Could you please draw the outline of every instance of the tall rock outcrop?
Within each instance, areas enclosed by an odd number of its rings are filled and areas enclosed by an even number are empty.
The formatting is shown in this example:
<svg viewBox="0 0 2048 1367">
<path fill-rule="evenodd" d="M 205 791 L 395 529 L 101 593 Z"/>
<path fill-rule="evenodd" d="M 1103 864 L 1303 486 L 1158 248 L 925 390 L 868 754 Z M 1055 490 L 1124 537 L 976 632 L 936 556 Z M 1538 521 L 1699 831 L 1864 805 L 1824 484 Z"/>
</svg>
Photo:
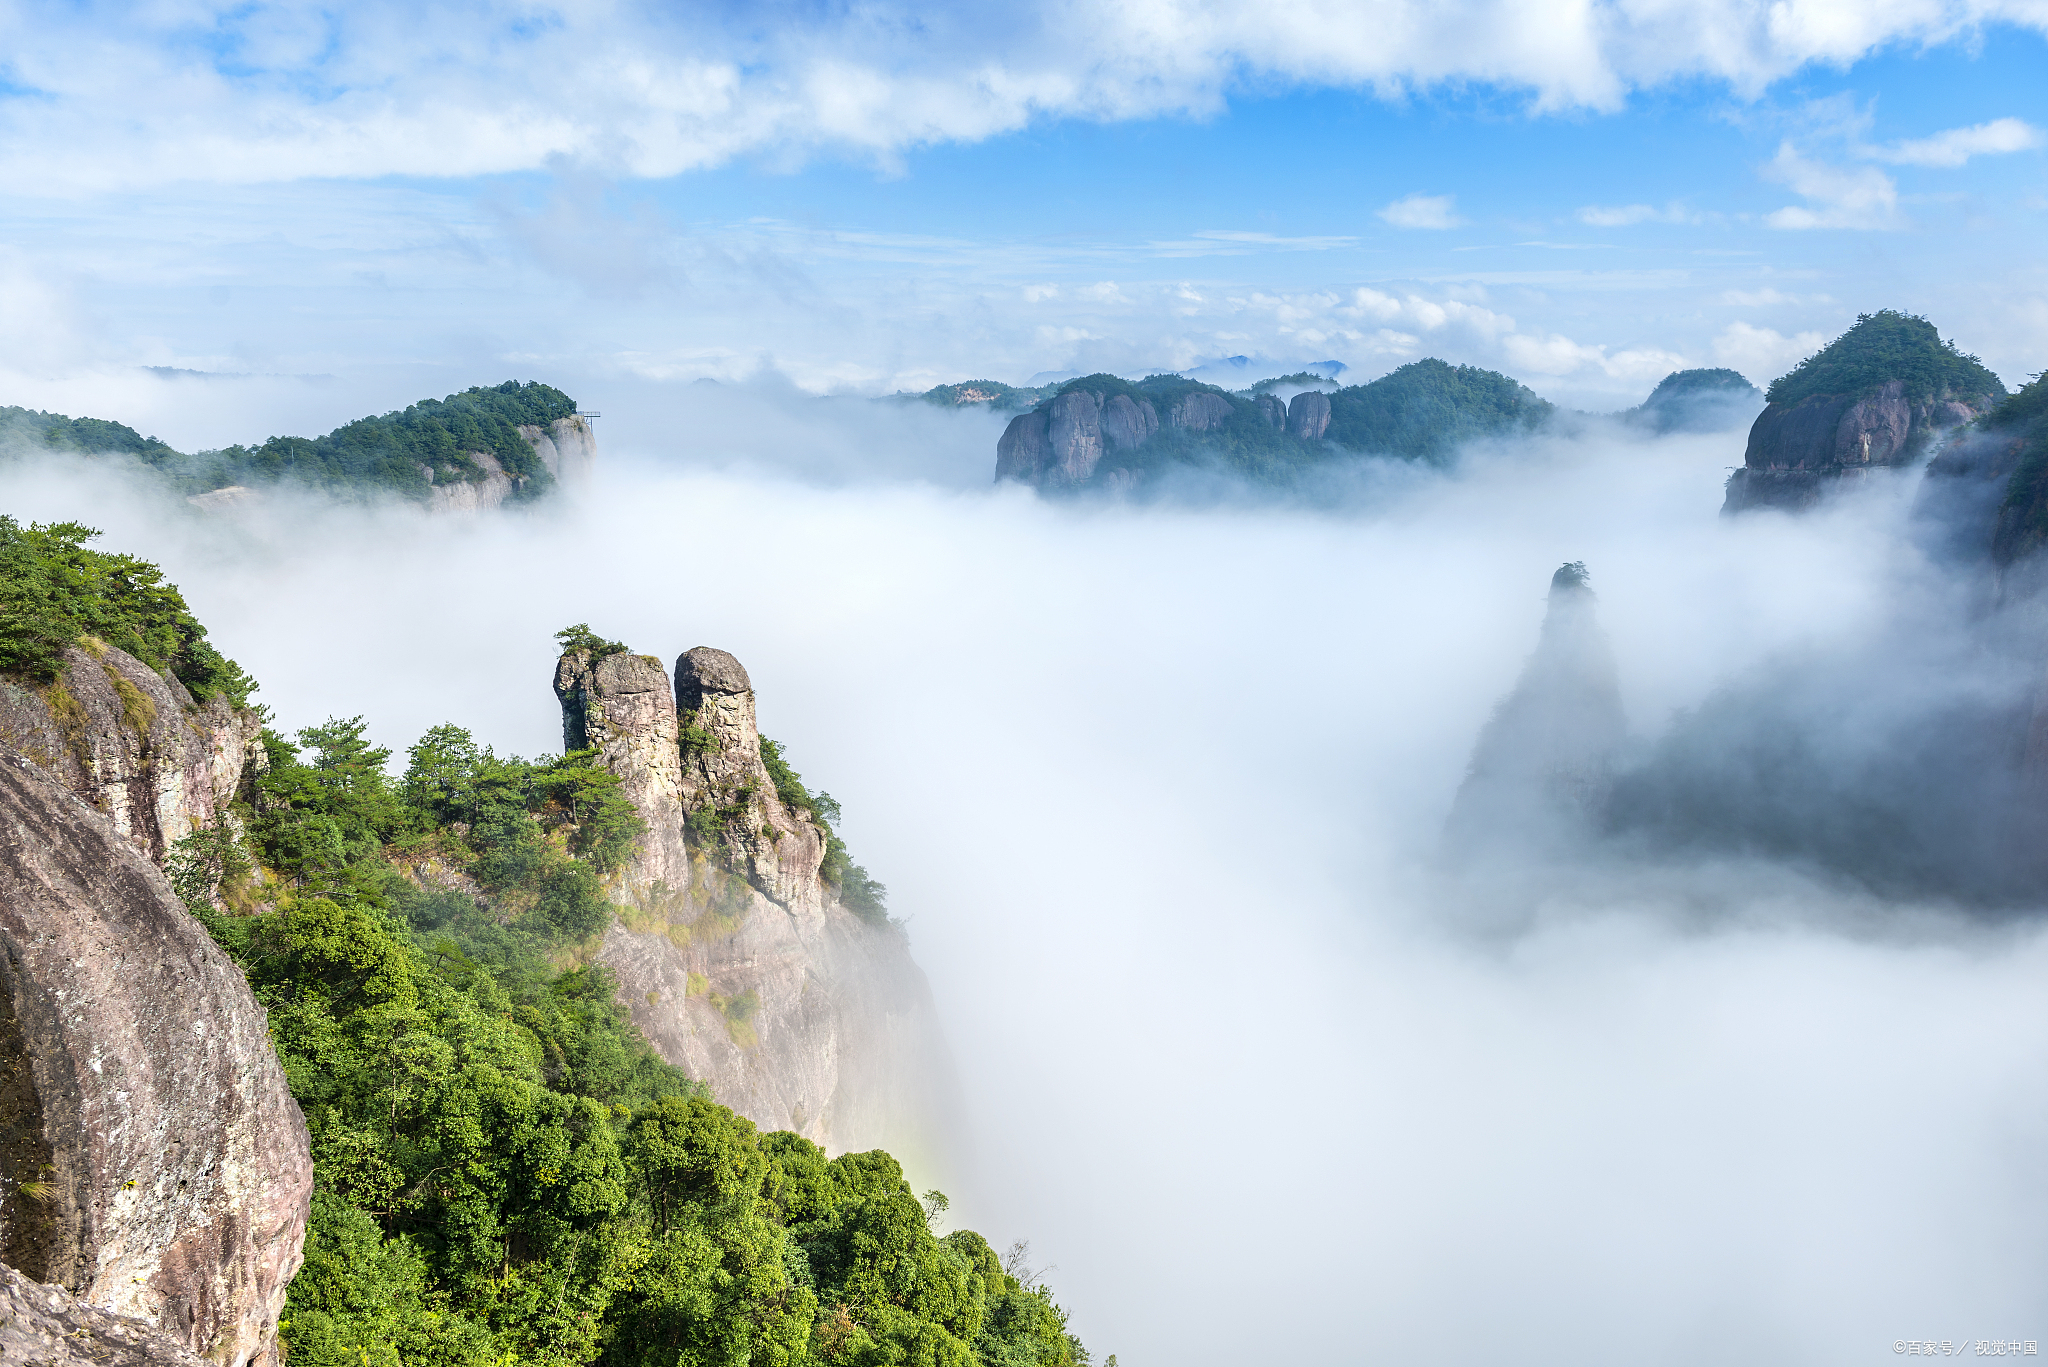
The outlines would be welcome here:
<svg viewBox="0 0 2048 1367">
<path fill-rule="evenodd" d="M 565 752 L 595 748 L 621 781 L 622 795 L 631 800 L 647 825 L 636 857 L 619 890 L 623 901 L 652 908 L 689 885 L 690 863 L 684 840 L 679 739 L 675 699 L 660 660 L 623 651 L 602 655 L 580 648 L 559 658 L 553 687 L 563 714 Z"/>
<path fill-rule="evenodd" d="M 1597 618 L 1596 601 L 1582 563 L 1562 566 L 1553 576 L 1539 642 L 1512 691 L 1502 701 L 1478 738 L 1467 776 L 1456 797 L 1446 832 L 1453 846 L 1461 850 L 1543 848 L 1592 833 L 1601 820 L 1622 754 L 1626 729 L 1613 653 Z"/>
<path fill-rule="evenodd" d="M 1874 470 L 1913 464 L 1933 451 L 1941 439 L 1989 409 L 2005 394 L 2003 384 L 1973 357 L 1962 355 L 1924 319 L 1888 311 L 1863 316 L 1847 333 L 1771 385 L 1768 404 L 1751 428 L 1743 467 L 1730 476 L 1723 512 L 1734 513 L 1765 507 L 1795 510 L 1811 507 L 1843 480 L 1860 478 Z"/>
<path fill-rule="evenodd" d="M 0 744 L 18 750 L 64 783 L 74 793 L 105 815 L 123 837 L 161 866 L 171 844 L 193 829 L 226 817 L 247 771 L 260 770 L 264 761 L 258 716 L 217 698 L 201 706 L 174 676 L 156 671 L 120 649 L 89 641 L 66 650 L 58 679 L 43 686 L 0 675 Z"/>
<path fill-rule="evenodd" d="M 307 1132 L 269 1038 L 266 1018 L 238 969 L 184 910 L 159 871 L 112 821 L 17 752 L 0 751 L 0 1260 L 35 1281 L 54 1283 L 81 1301 L 141 1321 L 219 1367 L 275 1363 L 277 1316 L 301 1255 L 312 1182 Z"/>
<path fill-rule="evenodd" d="M 569 652 L 557 664 L 556 683 L 571 747 L 594 746 L 633 799 L 649 830 L 614 891 L 622 912 L 598 951 L 618 980 L 620 1000 L 661 1055 L 709 1085 L 718 1099 L 768 1129 L 792 1129 L 836 1152 L 884 1146 L 897 1153 L 928 1153 L 946 1120 L 951 1073 L 927 985 L 897 927 L 856 916 L 824 873 L 830 835 L 816 812 L 786 802 L 762 750 L 751 680 L 737 659 L 720 650 L 697 646 L 677 658 L 673 700 L 665 706 L 653 694 L 668 678 L 649 657 Z"/>
<path fill-rule="evenodd" d="M 1288 406 L 1286 430 L 1299 441 L 1314 442 L 1322 440 L 1331 422 L 1331 407 L 1328 395 L 1312 390 L 1297 394 Z"/>
</svg>

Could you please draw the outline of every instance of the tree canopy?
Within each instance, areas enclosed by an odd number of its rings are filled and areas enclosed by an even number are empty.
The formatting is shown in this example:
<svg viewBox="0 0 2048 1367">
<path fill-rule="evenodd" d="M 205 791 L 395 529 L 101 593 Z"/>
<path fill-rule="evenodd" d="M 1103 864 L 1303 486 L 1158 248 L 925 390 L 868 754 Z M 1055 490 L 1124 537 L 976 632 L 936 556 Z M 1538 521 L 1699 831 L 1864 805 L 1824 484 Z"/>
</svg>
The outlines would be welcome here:
<svg viewBox="0 0 2048 1367">
<path fill-rule="evenodd" d="M 1903 382 L 1907 399 L 1918 402 L 1951 397 L 2004 396 L 2004 384 L 1974 356 L 1961 353 L 1952 341 L 1943 340 L 1932 323 L 1922 317 L 1888 309 L 1859 316 L 1856 323 L 1841 336 L 1772 382 L 1766 394 L 1772 404 L 1795 404 L 1812 395 L 1867 395 L 1895 379 Z"/>
<path fill-rule="evenodd" d="M 245 706 L 256 685 L 237 665 L 214 648 L 176 587 L 166 582 L 158 567 L 135 557 L 90 549 L 85 544 L 101 533 L 80 523 L 23 524 L 0 513 L 0 671 L 44 682 L 57 678 L 64 651 L 89 635 L 127 652 L 152 667 L 168 671 L 202 701 L 221 695 L 237 706 Z"/>
</svg>

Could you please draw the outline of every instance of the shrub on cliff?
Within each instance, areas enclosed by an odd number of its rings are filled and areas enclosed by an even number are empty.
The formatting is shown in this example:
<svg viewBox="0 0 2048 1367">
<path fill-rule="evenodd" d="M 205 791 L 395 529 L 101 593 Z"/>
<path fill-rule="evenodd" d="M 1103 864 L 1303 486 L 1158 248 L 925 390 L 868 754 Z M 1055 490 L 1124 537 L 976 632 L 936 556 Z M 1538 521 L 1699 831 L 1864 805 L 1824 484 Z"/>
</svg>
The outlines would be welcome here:
<svg viewBox="0 0 2048 1367">
<path fill-rule="evenodd" d="M 1907 400 L 1921 402 L 1952 396 L 2004 395 L 2004 384 L 1974 356 L 1961 353 L 1952 341 L 1942 340 L 1933 324 L 1924 318 L 1890 309 L 1862 315 L 1843 335 L 1772 382 L 1765 396 L 1771 404 L 1790 405 L 1814 395 L 1867 395 L 1893 380 L 1903 381 Z"/>
<path fill-rule="evenodd" d="M 202 701 L 221 695 L 236 707 L 246 706 L 255 682 L 212 646 L 175 586 L 168 584 L 157 566 L 131 556 L 94 551 L 84 544 L 101 533 L 78 523 L 31 524 L 25 527 L 10 516 L 0 513 L 0 671 L 43 682 L 56 678 L 64 650 L 89 635 L 119 648 L 155 668 L 167 670 Z"/>
</svg>

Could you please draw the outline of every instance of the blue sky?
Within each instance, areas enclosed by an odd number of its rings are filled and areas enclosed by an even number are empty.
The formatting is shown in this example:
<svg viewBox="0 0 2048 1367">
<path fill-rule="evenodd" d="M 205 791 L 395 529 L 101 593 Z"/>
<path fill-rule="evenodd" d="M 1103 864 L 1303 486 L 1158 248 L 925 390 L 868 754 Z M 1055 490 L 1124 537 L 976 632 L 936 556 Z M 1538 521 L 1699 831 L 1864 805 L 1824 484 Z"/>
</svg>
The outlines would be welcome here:
<svg viewBox="0 0 2048 1367">
<path fill-rule="evenodd" d="M 1920 310 L 2014 382 L 2041 369 L 2048 351 L 2047 13 L 2036 4 L 1902 3 L 1258 6 L 1225 0 L 1116 6 L 946 7 L 535 5 L 321 7 L 188 2 L 161 8 L 15 6 L 16 45 L 0 69 L 0 157 L 16 190 L 0 207 L 0 365 L 12 401 L 150 413 L 135 366 L 340 376 L 321 403 L 391 406 L 436 386 L 532 374 L 599 396 L 608 386 L 778 374 L 807 389 L 880 392 L 967 377 L 1188 367 L 1239 353 L 1272 370 L 1332 358 L 1363 379 L 1425 354 L 1506 370 L 1551 397 L 1593 408 L 1631 404 L 1677 365 L 1734 365 L 1762 383 L 1872 307 Z"/>
</svg>

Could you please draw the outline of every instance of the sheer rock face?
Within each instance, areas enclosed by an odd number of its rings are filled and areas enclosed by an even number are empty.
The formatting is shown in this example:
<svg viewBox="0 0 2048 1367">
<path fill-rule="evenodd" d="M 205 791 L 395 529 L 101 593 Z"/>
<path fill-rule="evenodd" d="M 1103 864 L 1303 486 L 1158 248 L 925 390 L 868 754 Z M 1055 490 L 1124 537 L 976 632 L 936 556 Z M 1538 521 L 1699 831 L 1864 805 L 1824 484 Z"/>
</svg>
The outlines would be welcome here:
<svg viewBox="0 0 2048 1367">
<path fill-rule="evenodd" d="M 1189 392 L 1173 409 L 1171 415 L 1171 425 L 1190 431 L 1201 432 L 1221 428 L 1232 414 L 1233 408 L 1225 396 L 1205 391 Z"/>
<path fill-rule="evenodd" d="M 995 481 L 1012 480 L 1034 484 L 1040 481 L 1052 457 L 1046 411 L 1034 410 L 1012 419 L 998 443 Z"/>
<path fill-rule="evenodd" d="M 1051 476 L 1058 482 L 1070 484 L 1084 481 L 1092 474 L 1104 451 L 1101 427 L 1101 401 L 1093 392 L 1076 390 L 1056 397 L 1048 409 L 1048 432 L 1052 455 Z"/>
<path fill-rule="evenodd" d="M 37 1283 L 11 1268 L 0 1266 L 0 1361 L 32 1367 L 203 1367 L 204 1360 L 145 1322 L 83 1303 L 60 1287 Z"/>
<path fill-rule="evenodd" d="M 1288 406 L 1275 395 L 1268 393 L 1259 395 L 1255 401 L 1256 409 L 1269 425 L 1278 429 L 1286 429 L 1288 418 Z"/>
<path fill-rule="evenodd" d="M 1627 733 L 1612 650 L 1597 620 L 1595 597 L 1581 578 L 1561 569 L 1553 581 L 1539 643 L 1512 690 L 1483 729 L 1450 816 L 1449 836 L 1461 848 L 1543 845 L 1590 831 L 1604 813 Z"/>
<path fill-rule="evenodd" d="M 434 485 L 428 492 L 428 509 L 433 512 L 478 512 L 501 507 L 518 486 L 517 478 L 506 471 L 494 453 L 486 451 L 473 451 L 463 453 L 486 472 L 482 481 L 456 480 Z"/>
<path fill-rule="evenodd" d="M 1882 468 L 1908 465 L 1927 454 L 1943 436 L 1970 421 L 1996 400 L 1996 396 L 1944 396 L 1936 400 L 1908 401 L 1903 381 L 1893 380 L 1869 395 L 1811 395 L 1795 404 L 1771 404 L 1758 416 L 1750 432 L 1744 465 L 1729 481 L 1725 513 L 1760 507 L 1803 508 L 1813 506 L 1836 482 Z"/>
<path fill-rule="evenodd" d="M 546 425 L 520 425 L 515 428 L 557 481 L 573 486 L 587 482 L 594 470 L 596 457 L 595 436 L 586 418 L 573 416 Z M 499 508 L 523 485 L 525 477 L 508 472 L 494 453 L 483 450 L 463 453 L 486 472 L 483 481 L 457 481 L 436 485 L 429 491 L 428 509 L 435 512 L 474 512 Z"/>
<path fill-rule="evenodd" d="M 196 827 L 208 825 L 228 812 L 247 770 L 261 770 L 265 762 L 259 717 L 217 699 L 201 707 L 181 682 L 112 647 L 75 646 L 66 651 L 59 679 L 46 687 L 0 678 L 0 745 L 11 746 L 58 778 L 73 792 L 109 818 L 117 832 L 160 865 L 170 845 Z"/>
<path fill-rule="evenodd" d="M 899 1153 L 925 1150 L 942 1120 L 950 1073 L 927 985 L 898 929 L 868 924 L 841 906 L 821 874 L 826 835 L 810 814 L 784 804 L 763 761 L 751 681 L 742 665 L 727 652 L 699 646 L 678 657 L 667 731 L 680 745 L 610 743 L 598 747 L 649 825 L 645 847 L 679 851 L 682 872 L 656 879 L 645 852 L 617 889 L 623 919 L 606 934 L 598 956 L 617 976 L 620 1000 L 663 1057 L 709 1085 L 717 1099 L 768 1129 L 792 1129 L 836 1152 L 886 1146 Z M 564 657 L 557 675 L 569 744 L 592 734 L 585 689 L 562 685 L 588 671 L 575 654 Z M 662 671 L 633 666 L 635 693 L 647 693 Z M 661 729 L 652 703 L 644 707 L 633 735 Z M 686 836 L 687 813 L 697 813 L 699 845 Z"/>
<path fill-rule="evenodd" d="M 648 825 L 636 858 L 625 874 L 625 891 L 630 900 L 656 899 L 689 885 L 689 857 L 684 847 L 678 719 L 667 675 L 656 658 L 617 652 L 594 660 L 589 651 L 572 651 L 559 658 L 553 689 L 563 709 L 565 751 L 596 749 L 604 766 L 621 779 L 623 795 L 633 802 Z"/>
<path fill-rule="evenodd" d="M 240 972 L 179 904 L 161 874 L 112 823 L 22 756 L 0 751 L 0 1262 L 118 1314 L 139 1319 L 219 1367 L 275 1362 L 277 1316 L 301 1255 L 312 1182 L 307 1132 L 268 1037 L 267 1020 Z"/>
<path fill-rule="evenodd" d="M 1310 441 L 1321 440 L 1330 423 L 1331 409 L 1328 396 L 1318 391 L 1304 391 L 1294 397 L 1287 410 L 1287 431 L 1299 439 Z"/>
<path fill-rule="evenodd" d="M 1101 420 L 1102 433 L 1109 445 L 1119 450 L 1133 450 L 1158 431 L 1157 413 L 1149 402 L 1135 402 L 1126 395 L 1118 394 L 1110 397 L 1103 405 Z"/>
<path fill-rule="evenodd" d="M 575 487 L 588 483 L 594 472 L 596 457 L 595 435 L 587 419 L 578 415 L 557 420 L 545 427 L 537 425 L 519 425 L 516 429 L 534 450 L 553 477 L 566 486 Z"/>
</svg>

